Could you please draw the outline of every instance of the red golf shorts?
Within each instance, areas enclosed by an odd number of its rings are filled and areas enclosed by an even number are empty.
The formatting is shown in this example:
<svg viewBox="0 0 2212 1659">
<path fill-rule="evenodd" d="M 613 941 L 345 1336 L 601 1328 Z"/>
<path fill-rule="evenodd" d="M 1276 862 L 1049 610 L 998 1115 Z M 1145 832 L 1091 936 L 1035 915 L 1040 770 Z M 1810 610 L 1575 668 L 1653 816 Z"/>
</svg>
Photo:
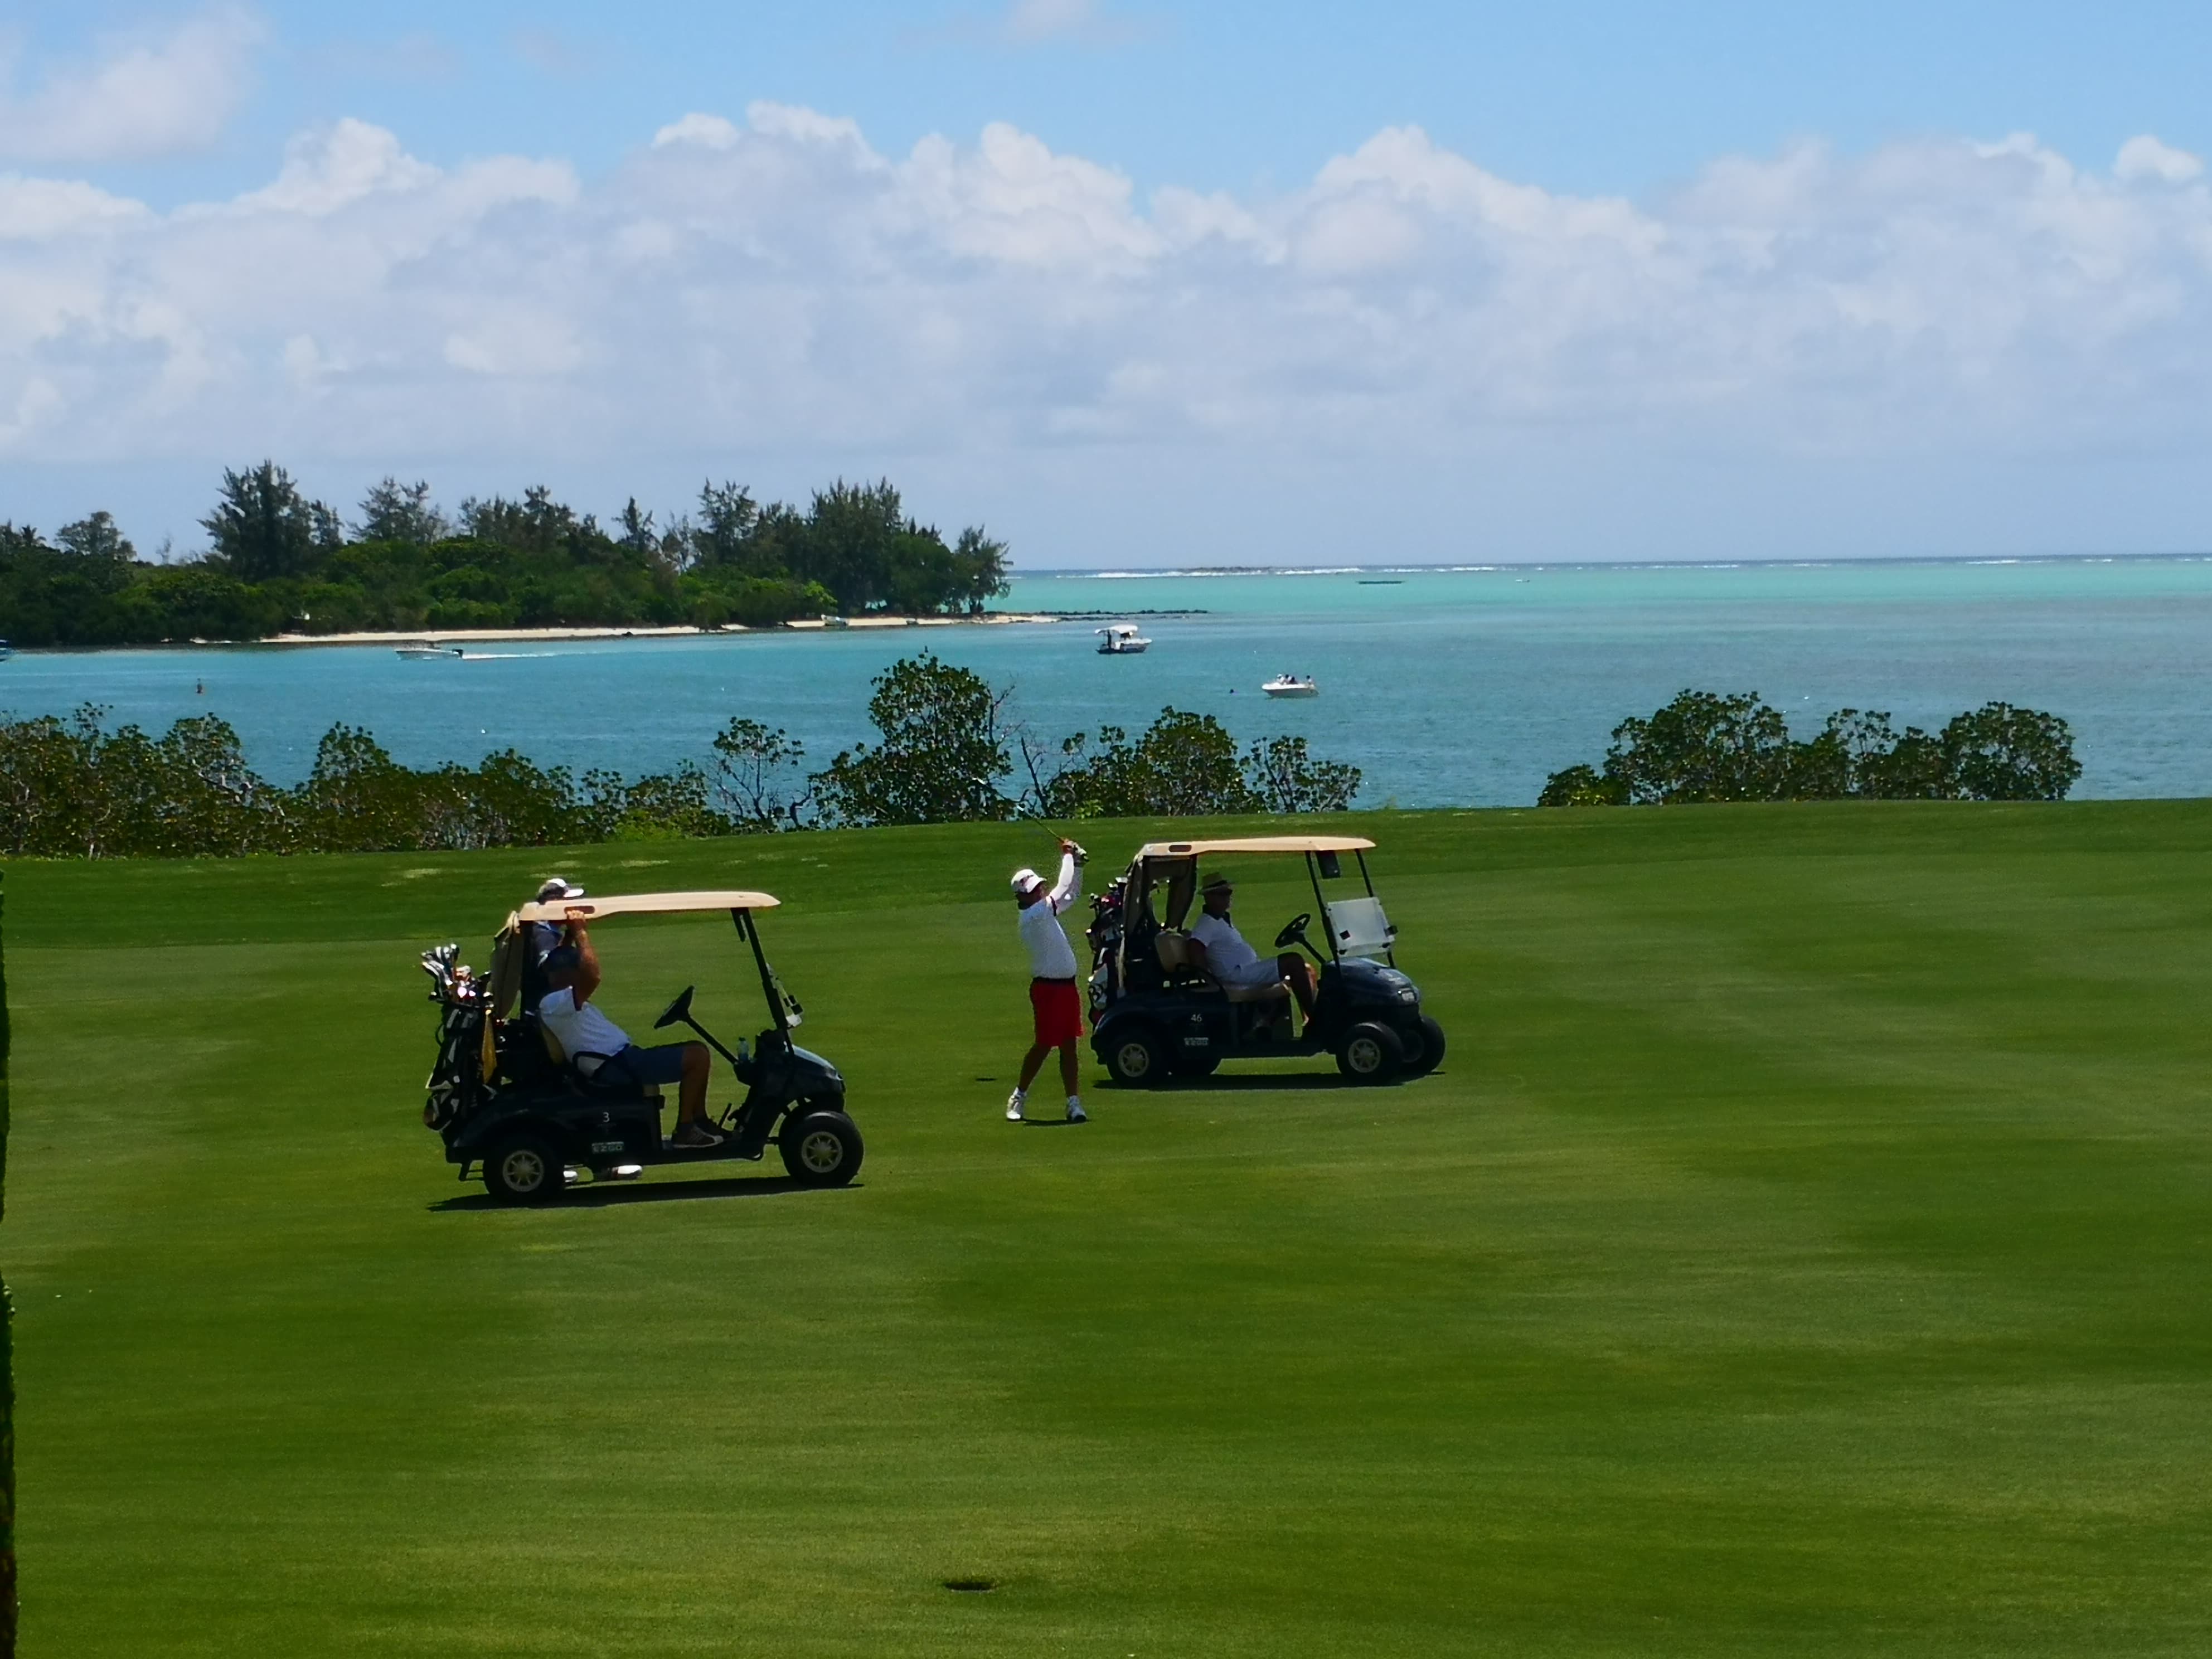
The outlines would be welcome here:
<svg viewBox="0 0 2212 1659">
<path fill-rule="evenodd" d="M 1083 1034 L 1080 1001 L 1076 983 L 1072 981 L 1033 979 L 1030 988 L 1034 1016 L 1035 1040 L 1039 1046 L 1054 1048 L 1079 1040 Z"/>
</svg>

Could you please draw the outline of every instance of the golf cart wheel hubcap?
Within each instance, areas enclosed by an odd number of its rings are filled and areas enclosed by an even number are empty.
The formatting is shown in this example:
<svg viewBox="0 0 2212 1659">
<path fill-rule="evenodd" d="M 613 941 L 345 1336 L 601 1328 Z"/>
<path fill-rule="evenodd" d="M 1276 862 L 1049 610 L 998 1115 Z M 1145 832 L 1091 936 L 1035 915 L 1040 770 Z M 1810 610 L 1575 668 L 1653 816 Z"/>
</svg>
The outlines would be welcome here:
<svg viewBox="0 0 2212 1659">
<path fill-rule="evenodd" d="M 817 1130 L 808 1134 L 802 1139 L 799 1149 L 800 1160 L 814 1173 L 828 1173 L 837 1168 L 843 1159 L 843 1145 L 836 1134 L 828 1130 Z"/>
<path fill-rule="evenodd" d="M 1149 1071 L 1151 1065 L 1151 1055 L 1148 1048 L 1142 1042 L 1132 1042 L 1123 1044 L 1119 1052 L 1120 1066 L 1125 1075 L 1134 1077 L 1142 1076 Z"/>
<path fill-rule="evenodd" d="M 1353 1068 L 1363 1074 L 1377 1070 L 1382 1060 L 1380 1046 L 1374 1039 L 1363 1037 L 1353 1041 L 1349 1047 L 1348 1058 Z"/>
<path fill-rule="evenodd" d="M 502 1163 L 502 1173 L 507 1184 L 518 1191 L 533 1190 L 545 1181 L 546 1167 L 539 1154 L 526 1149 L 517 1149 L 508 1154 Z"/>
</svg>

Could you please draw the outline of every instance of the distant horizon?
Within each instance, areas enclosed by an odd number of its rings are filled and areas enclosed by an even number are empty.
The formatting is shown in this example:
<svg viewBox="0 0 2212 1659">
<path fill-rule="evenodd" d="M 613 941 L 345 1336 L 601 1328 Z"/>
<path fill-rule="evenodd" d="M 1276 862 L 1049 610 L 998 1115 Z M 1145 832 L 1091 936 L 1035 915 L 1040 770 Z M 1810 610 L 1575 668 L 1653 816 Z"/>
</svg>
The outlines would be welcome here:
<svg viewBox="0 0 2212 1659">
<path fill-rule="evenodd" d="M 1014 567 L 1010 577 L 1105 580 L 1174 577 L 1211 578 L 1250 575 L 1299 575 L 1423 574 L 1479 574 L 1511 569 L 1823 568 L 1843 566 L 1948 564 L 1992 566 L 2039 563 L 2191 562 L 2212 560 L 2212 547 L 2204 550 L 2142 553 L 2056 553 L 2011 555 L 1872 555 L 1821 557 L 1662 558 L 1589 558 L 1573 560 L 1495 560 L 1487 562 L 1313 565 L 1268 564 L 1158 567 L 1042 568 Z"/>
</svg>

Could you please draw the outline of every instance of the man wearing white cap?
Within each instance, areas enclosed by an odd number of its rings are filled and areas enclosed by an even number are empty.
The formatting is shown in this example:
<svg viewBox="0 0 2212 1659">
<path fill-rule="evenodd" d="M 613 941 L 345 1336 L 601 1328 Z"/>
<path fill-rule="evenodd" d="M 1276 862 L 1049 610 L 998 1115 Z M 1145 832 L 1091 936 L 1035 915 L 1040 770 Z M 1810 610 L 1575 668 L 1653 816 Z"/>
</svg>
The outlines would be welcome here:
<svg viewBox="0 0 2212 1659">
<path fill-rule="evenodd" d="M 1024 1120 L 1026 1093 L 1049 1051 L 1057 1047 L 1066 1093 L 1066 1121 L 1079 1123 L 1087 1121 L 1079 1099 L 1078 1044 L 1083 1035 L 1077 959 L 1058 918 L 1078 896 L 1079 847 L 1064 838 L 1060 842 L 1062 857 L 1058 883 L 1048 890 L 1038 872 L 1026 867 L 1016 872 L 1011 880 L 1019 910 L 1018 929 L 1033 968 L 1030 988 L 1035 1039 L 1024 1060 L 1018 1086 L 1009 1097 L 1005 1115 L 1011 1122 Z"/>
<path fill-rule="evenodd" d="M 527 923 L 523 930 L 526 945 L 522 984 L 526 1006 L 534 1009 L 550 988 L 543 974 L 545 957 L 562 943 L 562 930 L 550 923 Z M 533 896 L 538 903 L 583 898 L 586 890 L 559 875 L 546 877 Z"/>
</svg>

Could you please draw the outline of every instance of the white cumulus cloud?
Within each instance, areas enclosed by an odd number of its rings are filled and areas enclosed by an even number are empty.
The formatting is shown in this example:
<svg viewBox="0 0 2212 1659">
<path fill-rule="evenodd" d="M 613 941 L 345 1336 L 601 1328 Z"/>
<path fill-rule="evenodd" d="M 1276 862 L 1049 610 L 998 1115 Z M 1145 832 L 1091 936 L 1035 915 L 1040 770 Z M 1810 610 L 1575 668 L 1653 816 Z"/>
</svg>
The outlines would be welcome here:
<svg viewBox="0 0 2212 1659">
<path fill-rule="evenodd" d="M 252 15 L 240 8 L 219 6 L 157 35 L 110 36 L 92 62 L 57 68 L 28 94 L 0 88 L 0 158 L 40 163 L 136 160 L 204 148 L 222 133 L 252 87 L 253 55 L 264 33 Z"/>
<path fill-rule="evenodd" d="M 884 155 L 852 122 L 787 105 L 754 104 L 740 120 L 701 112 L 672 121 L 608 176 L 585 181 L 559 160 L 506 155 L 445 170 L 412 157 L 397 134 L 354 119 L 295 138 L 259 189 L 159 214 L 69 178 L 0 177 L 0 456 L 16 462 L 236 461 L 265 453 L 374 472 L 386 458 L 440 455 L 458 469 L 512 456 L 557 477 L 564 460 L 805 452 L 885 467 L 897 456 L 1213 455 L 1308 474 L 1362 456 L 1470 468 L 1546 445 L 1592 458 L 1698 449 L 1752 468 L 1778 459 L 2172 451 L 2212 436 L 2212 195 L 2191 185 L 2181 153 L 2136 140 L 2112 173 L 2081 168 L 2033 139 L 1917 141 L 1853 157 L 1808 143 L 1766 158 L 1728 157 L 1662 201 L 1574 196 L 1503 178 L 1411 127 L 1386 130 L 1283 193 L 1139 192 L 1124 174 L 1006 125 Z"/>
<path fill-rule="evenodd" d="M 2203 161 L 2191 153 L 2166 145 L 2153 135 L 2144 134 L 2129 139 L 2119 150 L 2114 167 L 2115 175 L 2123 179 L 2156 179 L 2170 184 L 2185 184 L 2201 177 L 2204 170 Z"/>
</svg>

